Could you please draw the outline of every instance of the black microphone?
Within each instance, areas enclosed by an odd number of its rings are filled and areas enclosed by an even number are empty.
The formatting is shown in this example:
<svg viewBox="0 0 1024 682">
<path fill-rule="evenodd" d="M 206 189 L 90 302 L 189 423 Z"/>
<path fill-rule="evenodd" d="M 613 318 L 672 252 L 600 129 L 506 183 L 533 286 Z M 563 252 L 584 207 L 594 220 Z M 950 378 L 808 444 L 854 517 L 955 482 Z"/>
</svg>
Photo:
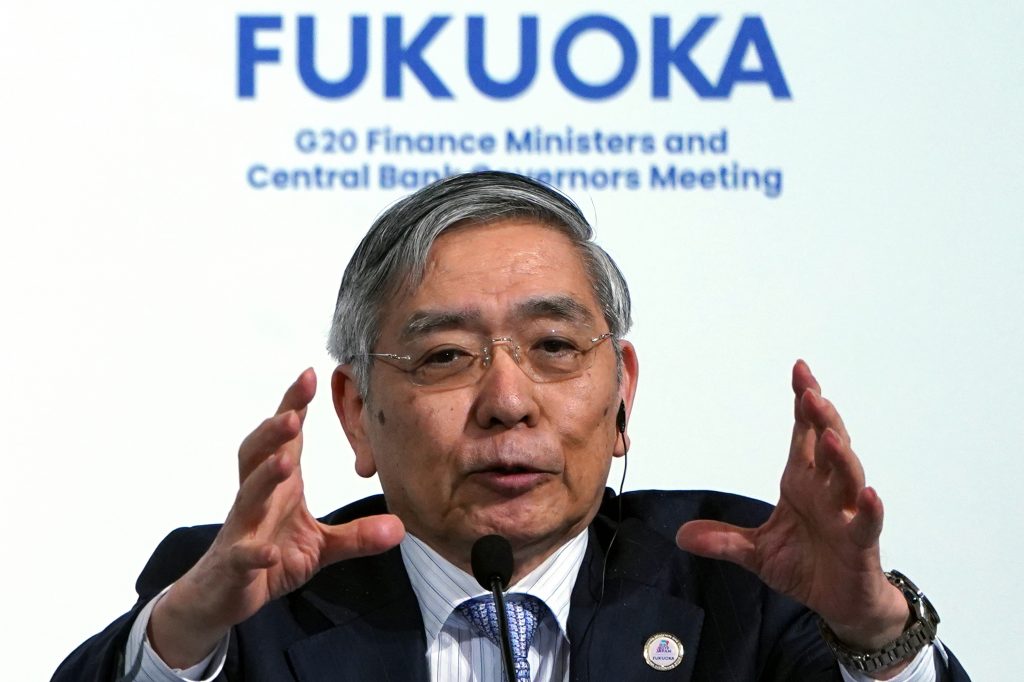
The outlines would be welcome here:
<svg viewBox="0 0 1024 682">
<path fill-rule="evenodd" d="M 499 626 L 503 662 L 508 682 L 515 682 L 515 670 L 505 605 L 504 590 L 508 585 L 513 574 L 514 562 L 512 547 L 508 540 L 501 536 L 492 534 L 482 537 L 475 542 L 471 550 L 471 566 L 474 576 L 483 587 L 491 591 L 494 598 Z"/>
</svg>

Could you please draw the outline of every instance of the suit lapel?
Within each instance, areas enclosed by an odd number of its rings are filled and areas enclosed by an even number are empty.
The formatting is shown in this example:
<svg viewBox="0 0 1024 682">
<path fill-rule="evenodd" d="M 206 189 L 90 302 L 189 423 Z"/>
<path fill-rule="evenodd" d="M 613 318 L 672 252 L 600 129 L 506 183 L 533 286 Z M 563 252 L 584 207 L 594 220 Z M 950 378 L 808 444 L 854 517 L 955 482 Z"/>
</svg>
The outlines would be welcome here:
<svg viewBox="0 0 1024 682">
<path fill-rule="evenodd" d="M 302 682 L 340 682 L 369 680 L 393 682 L 427 682 L 425 646 L 421 623 L 402 624 L 397 622 L 376 624 L 364 619 L 356 619 L 294 644 L 288 650 L 287 655 L 298 680 Z"/>
<path fill-rule="evenodd" d="M 326 568 L 293 598 L 300 602 L 295 608 L 313 609 L 331 623 L 325 629 L 288 647 L 287 656 L 299 682 L 339 682 L 372 680 L 384 682 L 427 682 L 425 637 L 421 614 L 397 548 L 380 556 L 342 563 Z"/>
<path fill-rule="evenodd" d="M 605 553 L 613 528 L 599 519 L 592 529 L 587 553 L 573 593 L 569 622 L 572 679 L 576 681 L 619 680 L 663 682 L 688 682 L 692 676 L 704 618 L 704 611 L 686 598 L 673 595 L 685 592 L 679 585 L 670 560 L 679 550 L 662 538 L 636 522 L 628 521 L 622 523 L 609 555 L 602 596 L 602 575 L 604 571 Z M 644 657 L 645 645 L 650 637 L 664 633 L 672 635 L 683 644 L 682 663 L 670 670 L 656 670 L 647 664 Z"/>
</svg>

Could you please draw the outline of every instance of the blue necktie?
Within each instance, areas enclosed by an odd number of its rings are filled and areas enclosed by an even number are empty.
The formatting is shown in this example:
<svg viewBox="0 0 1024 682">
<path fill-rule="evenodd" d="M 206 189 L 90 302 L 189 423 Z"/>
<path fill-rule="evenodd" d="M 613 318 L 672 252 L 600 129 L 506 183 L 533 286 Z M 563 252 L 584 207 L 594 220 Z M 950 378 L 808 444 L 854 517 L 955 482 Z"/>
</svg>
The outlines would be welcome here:
<svg viewBox="0 0 1024 682">
<path fill-rule="evenodd" d="M 529 682 L 531 678 L 527 655 L 544 607 L 543 601 L 531 595 L 515 594 L 509 596 L 506 602 L 506 607 L 515 672 L 517 682 Z M 496 645 L 501 648 L 496 606 L 492 595 L 486 595 L 465 601 L 456 608 L 471 624 L 477 632 L 485 636 Z"/>
</svg>

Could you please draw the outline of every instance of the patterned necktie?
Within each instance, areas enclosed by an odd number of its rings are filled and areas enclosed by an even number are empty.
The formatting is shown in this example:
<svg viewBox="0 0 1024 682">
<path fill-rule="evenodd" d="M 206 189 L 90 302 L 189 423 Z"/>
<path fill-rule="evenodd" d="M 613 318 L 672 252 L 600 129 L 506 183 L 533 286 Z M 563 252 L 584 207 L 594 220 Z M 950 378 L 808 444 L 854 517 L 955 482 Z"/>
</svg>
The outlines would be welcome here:
<svg viewBox="0 0 1024 682">
<path fill-rule="evenodd" d="M 544 607 L 543 602 L 535 596 L 523 594 L 510 595 L 506 601 L 506 613 L 508 620 L 511 645 L 517 682 L 529 682 L 531 678 L 527 655 Z M 457 606 L 457 610 L 467 619 L 478 633 L 484 635 L 500 649 L 501 647 L 496 606 L 492 594 L 468 600 Z"/>
</svg>

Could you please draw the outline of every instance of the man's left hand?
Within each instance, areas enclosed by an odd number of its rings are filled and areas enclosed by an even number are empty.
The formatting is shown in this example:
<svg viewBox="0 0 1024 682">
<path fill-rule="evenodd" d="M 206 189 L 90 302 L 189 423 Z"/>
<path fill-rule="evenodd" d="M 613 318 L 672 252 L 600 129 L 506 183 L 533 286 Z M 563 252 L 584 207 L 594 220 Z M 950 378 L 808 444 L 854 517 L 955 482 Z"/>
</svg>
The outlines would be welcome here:
<svg viewBox="0 0 1024 682">
<path fill-rule="evenodd" d="M 883 519 L 883 504 L 874 489 L 866 486 L 862 466 L 851 448 L 850 437 L 834 405 L 821 396 L 820 386 L 803 360 L 794 365 L 795 419 L 789 458 L 782 477 L 779 502 L 767 522 L 755 529 L 742 528 L 716 521 L 700 520 L 684 524 L 676 534 L 679 547 L 702 556 L 734 562 L 758 575 L 770 587 L 793 598 L 819 614 L 843 642 L 852 649 L 867 651 L 878 649 L 900 636 L 907 622 L 910 610 L 900 591 L 886 580 L 880 563 L 879 540 Z M 887 678 L 906 666 L 902 665 L 884 671 Z"/>
</svg>

